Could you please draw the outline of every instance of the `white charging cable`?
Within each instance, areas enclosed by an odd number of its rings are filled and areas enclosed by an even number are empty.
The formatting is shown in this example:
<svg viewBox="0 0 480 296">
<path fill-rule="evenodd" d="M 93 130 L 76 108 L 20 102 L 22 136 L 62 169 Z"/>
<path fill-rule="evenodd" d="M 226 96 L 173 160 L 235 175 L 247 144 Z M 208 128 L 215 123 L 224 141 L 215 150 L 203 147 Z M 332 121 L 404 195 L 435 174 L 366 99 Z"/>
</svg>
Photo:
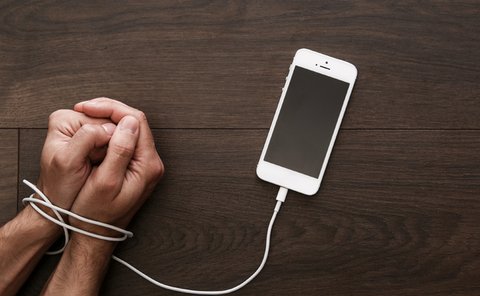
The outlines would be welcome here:
<svg viewBox="0 0 480 296">
<path fill-rule="evenodd" d="M 46 195 L 33 184 L 26 180 L 22 181 L 38 194 L 44 201 L 33 198 L 33 194 L 29 197 L 22 199 L 23 204 L 29 203 L 32 207 L 35 210 L 45 218 L 63 228 L 65 237 L 65 241 L 63 247 L 57 251 L 46 253 L 52 255 L 62 253 L 69 241 L 69 236 L 68 229 L 95 238 L 108 241 L 122 241 L 133 236 L 133 233 L 122 229 L 112 225 L 90 219 L 53 205 Z M 172 286 L 161 283 L 142 272 L 127 262 L 113 255 L 111 258 L 120 263 L 151 283 L 165 289 L 181 293 L 203 295 L 221 295 L 234 292 L 242 288 L 254 279 L 262 270 L 267 260 L 270 247 L 271 232 L 277 215 L 280 209 L 281 205 L 285 200 L 289 189 L 280 186 L 276 199 L 277 200 L 274 211 L 267 229 L 266 240 L 264 255 L 260 265 L 254 273 L 241 283 L 234 287 L 229 289 L 216 291 L 208 291 L 187 289 Z M 120 232 L 124 236 L 118 237 L 109 237 L 93 233 L 67 224 L 63 219 L 60 213 L 68 215 L 74 218 L 90 224 L 103 227 Z M 59 220 L 53 218 L 36 205 L 37 203 L 51 209 Z"/>
</svg>

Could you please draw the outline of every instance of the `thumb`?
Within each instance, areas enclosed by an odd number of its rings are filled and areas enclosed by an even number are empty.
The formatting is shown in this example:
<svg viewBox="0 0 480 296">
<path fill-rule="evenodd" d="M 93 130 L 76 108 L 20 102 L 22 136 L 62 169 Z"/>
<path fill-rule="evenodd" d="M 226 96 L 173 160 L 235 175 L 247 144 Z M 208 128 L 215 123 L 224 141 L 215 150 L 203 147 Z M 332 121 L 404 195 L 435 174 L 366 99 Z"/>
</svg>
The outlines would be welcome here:
<svg viewBox="0 0 480 296">
<path fill-rule="evenodd" d="M 139 135 L 139 122 L 135 117 L 128 115 L 121 119 L 110 140 L 105 158 L 99 167 L 96 173 L 101 180 L 114 180 L 118 182 L 112 182 L 120 186 L 122 185 L 128 166 L 134 154 Z"/>
</svg>

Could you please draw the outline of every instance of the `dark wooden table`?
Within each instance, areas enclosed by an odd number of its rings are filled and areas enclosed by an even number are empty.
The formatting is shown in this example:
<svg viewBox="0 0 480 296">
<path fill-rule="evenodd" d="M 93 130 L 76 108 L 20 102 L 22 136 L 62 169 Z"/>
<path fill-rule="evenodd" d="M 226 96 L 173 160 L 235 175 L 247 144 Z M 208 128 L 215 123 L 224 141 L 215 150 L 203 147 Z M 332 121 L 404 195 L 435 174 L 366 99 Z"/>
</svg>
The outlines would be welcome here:
<svg viewBox="0 0 480 296">
<path fill-rule="evenodd" d="M 129 227 L 137 236 L 119 246 L 115 253 L 164 283 L 198 289 L 223 289 L 235 285 L 255 271 L 263 252 L 266 226 L 272 212 L 277 187 L 257 179 L 255 169 L 291 59 L 298 48 L 307 47 L 354 63 L 360 72 L 322 186 L 313 198 L 291 192 L 274 228 L 271 255 L 262 274 L 236 295 L 480 295 L 480 3 L 474 1 L 220 1 L 0 1 L 0 219 L 3 224 L 22 208 L 18 201 L 30 193 L 20 182 L 23 178 L 35 181 L 39 171 L 39 156 L 45 136 L 48 115 L 56 109 L 71 108 L 75 102 L 99 96 L 116 98 L 147 112 L 159 152 L 165 162 L 167 175 Z M 155 287 L 117 263 L 112 263 L 102 290 L 102 295 L 178 295 Z M 44 258 L 19 295 L 37 295 L 59 257 Z"/>
</svg>

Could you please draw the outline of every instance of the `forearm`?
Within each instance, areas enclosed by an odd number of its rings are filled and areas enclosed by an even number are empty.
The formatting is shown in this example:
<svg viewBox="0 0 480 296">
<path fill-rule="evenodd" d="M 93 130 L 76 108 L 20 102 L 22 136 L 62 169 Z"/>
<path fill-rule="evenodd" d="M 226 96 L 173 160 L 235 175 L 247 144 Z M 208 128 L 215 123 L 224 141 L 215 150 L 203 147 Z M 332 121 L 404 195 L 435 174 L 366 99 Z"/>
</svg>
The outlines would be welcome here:
<svg viewBox="0 0 480 296">
<path fill-rule="evenodd" d="M 58 226 L 46 220 L 37 213 L 29 205 L 16 216 L 16 217 L 1 228 L 0 229 L 0 295 L 15 295 L 18 290 L 27 278 L 43 255 L 53 242 L 59 237 L 61 230 Z"/>
<path fill-rule="evenodd" d="M 102 241 L 79 234 L 72 234 L 72 237 L 55 271 L 50 278 L 41 295 L 98 295 L 103 279 L 107 271 L 111 256 L 116 245 L 115 243 Z"/>
</svg>

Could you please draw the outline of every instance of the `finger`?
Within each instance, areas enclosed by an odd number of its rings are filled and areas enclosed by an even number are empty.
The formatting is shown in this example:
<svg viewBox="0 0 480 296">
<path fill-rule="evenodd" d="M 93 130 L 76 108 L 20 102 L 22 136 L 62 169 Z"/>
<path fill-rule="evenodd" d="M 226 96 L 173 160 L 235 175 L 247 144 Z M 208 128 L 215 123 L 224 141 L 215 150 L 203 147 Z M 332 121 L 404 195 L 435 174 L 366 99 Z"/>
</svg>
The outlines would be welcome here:
<svg viewBox="0 0 480 296">
<path fill-rule="evenodd" d="M 116 101 L 116 102 L 125 106 L 129 106 L 119 101 L 114 100 L 106 97 L 99 97 L 90 100 L 86 100 L 75 104 L 73 109 L 76 111 L 81 112 L 83 112 L 83 106 L 85 103 L 99 101 L 105 100 L 109 100 Z"/>
<path fill-rule="evenodd" d="M 105 146 L 94 148 L 89 154 L 89 158 L 92 163 L 97 164 L 101 162 L 105 158 L 107 151 L 107 147 L 105 144 Z M 113 135 L 114 132 L 116 128 L 116 125 L 112 123 L 106 123 L 101 126 L 107 131 L 108 134 Z"/>
<path fill-rule="evenodd" d="M 89 157 L 92 163 L 96 164 L 101 162 L 105 158 L 107 150 L 107 146 L 105 145 L 106 146 L 96 148 L 90 152 Z M 116 125 L 112 123 L 106 123 L 101 126 L 107 131 L 108 134 L 113 135 L 114 132 L 116 128 Z"/>
<path fill-rule="evenodd" d="M 135 151 L 139 135 L 139 122 L 134 116 L 125 116 L 119 123 L 112 137 L 111 137 L 105 158 L 98 168 L 96 173 L 101 180 L 113 180 L 115 185 L 121 186 L 121 185 L 125 177 L 126 171 Z M 119 190 L 121 187 L 115 189 Z"/>
<path fill-rule="evenodd" d="M 111 122 L 110 120 L 103 118 L 94 118 L 90 117 L 83 113 L 71 110 L 63 109 L 53 112 L 49 117 L 49 129 L 58 130 L 65 134 L 73 136 L 73 134 L 85 124 L 96 124 L 98 125 L 106 123 Z"/>
<path fill-rule="evenodd" d="M 66 153 L 69 157 L 71 159 L 75 161 L 82 162 L 87 158 L 92 151 L 96 149 L 106 145 L 109 141 L 112 135 L 111 123 L 106 123 L 108 124 L 100 125 L 86 124 L 82 125 L 78 131 L 74 134 L 67 147 Z"/>
<path fill-rule="evenodd" d="M 74 110 L 85 114 L 92 117 L 99 118 L 110 118 L 113 122 L 118 123 L 124 116 L 129 115 L 136 117 L 140 121 L 145 120 L 145 115 L 139 110 L 129 106 L 119 101 L 107 98 L 102 97 L 79 103 L 74 106 Z"/>
<path fill-rule="evenodd" d="M 82 112 L 83 104 L 89 101 L 81 101 L 83 102 L 76 103 L 73 108 L 73 110 L 77 111 L 78 112 Z"/>
<path fill-rule="evenodd" d="M 156 151 L 152 134 L 147 121 L 145 114 L 139 110 L 124 104 L 118 101 L 107 98 L 98 98 L 96 99 L 80 103 L 75 106 L 75 111 L 80 111 L 91 117 L 100 118 L 109 118 L 112 122 L 117 123 L 124 117 L 127 115 L 135 116 L 140 123 L 140 134 L 138 142 L 138 148 L 136 153 L 140 155 L 153 155 Z"/>
</svg>

